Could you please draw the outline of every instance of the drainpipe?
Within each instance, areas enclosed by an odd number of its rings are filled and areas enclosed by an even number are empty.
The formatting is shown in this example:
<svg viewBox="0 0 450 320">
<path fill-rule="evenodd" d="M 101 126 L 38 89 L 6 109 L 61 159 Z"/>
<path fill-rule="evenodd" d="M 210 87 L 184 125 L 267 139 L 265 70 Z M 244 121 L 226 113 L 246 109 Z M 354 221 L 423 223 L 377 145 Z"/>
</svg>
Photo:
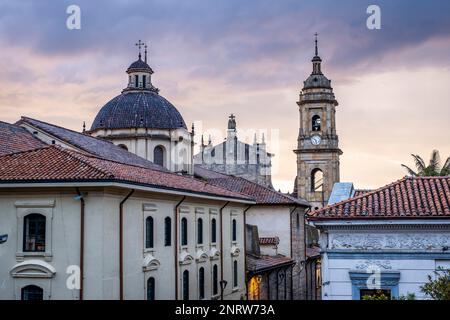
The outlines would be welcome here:
<svg viewBox="0 0 450 320">
<path fill-rule="evenodd" d="M 250 205 L 243 211 L 244 227 L 244 270 L 245 280 L 246 290 L 245 297 L 246 295 L 246 300 L 248 300 L 248 289 L 247 270 L 247 264 L 246 255 L 245 253 L 247 250 L 246 246 L 247 242 L 247 237 L 246 218 L 246 214 L 248 210 L 253 206 L 251 205 Z"/>
<path fill-rule="evenodd" d="M 178 269 L 179 271 L 178 252 L 179 254 L 178 246 L 179 242 L 178 238 L 179 226 L 178 219 L 179 221 L 179 207 L 186 198 L 186 196 L 184 196 L 176 205 L 174 209 L 175 219 L 175 241 L 174 245 L 175 255 L 175 262 L 174 260 L 175 268 L 175 299 L 173 300 L 178 300 L 178 296 L 179 288 L 178 289 L 179 284 Z"/>
<path fill-rule="evenodd" d="M 290 255 L 292 259 L 293 257 L 293 243 L 292 245 L 293 239 L 293 234 L 294 236 L 292 222 L 293 218 L 293 214 L 294 214 L 298 207 L 299 206 L 294 206 L 294 207 L 290 213 Z M 292 301 L 293 299 L 293 289 L 294 279 L 292 271 L 291 273 L 291 293 L 290 297 Z M 290 269 L 293 270 L 293 269 L 294 268 Z M 300 225 L 300 220 L 299 223 Z"/>
<path fill-rule="evenodd" d="M 220 228 L 221 230 L 220 235 L 221 241 L 220 245 L 220 249 L 221 269 L 221 282 L 220 280 L 221 286 L 221 300 L 223 300 L 223 290 L 224 292 L 223 282 L 224 278 L 223 273 L 223 263 L 224 265 L 223 258 L 223 209 L 231 202 L 229 201 L 225 203 L 225 205 L 220 208 Z"/>
<path fill-rule="evenodd" d="M 127 195 L 120 203 L 119 208 L 119 261 L 119 271 L 120 293 L 120 300 L 123 300 L 123 290 L 124 285 L 123 282 L 123 206 L 124 204 L 134 192 L 136 190 L 132 189 Z"/>
<path fill-rule="evenodd" d="M 83 293 L 84 271 L 84 219 L 85 207 L 85 203 L 83 195 L 80 191 L 79 188 L 76 188 L 76 191 L 80 200 L 80 256 L 79 260 L 80 266 L 79 265 L 80 271 L 80 283 L 79 296 L 79 300 L 83 300 Z"/>
</svg>

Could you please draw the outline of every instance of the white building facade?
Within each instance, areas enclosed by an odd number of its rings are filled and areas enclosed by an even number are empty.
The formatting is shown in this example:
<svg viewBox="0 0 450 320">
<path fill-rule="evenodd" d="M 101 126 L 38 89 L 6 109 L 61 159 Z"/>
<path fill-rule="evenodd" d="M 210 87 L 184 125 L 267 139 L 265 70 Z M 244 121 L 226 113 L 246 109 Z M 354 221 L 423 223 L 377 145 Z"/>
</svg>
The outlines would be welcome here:
<svg viewBox="0 0 450 320">
<path fill-rule="evenodd" d="M 428 280 L 428 276 L 435 277 L 440 268 L 450 268 L 450 177 L 407 177 L 385 187 L 333 204 L 312 213 L 309 219 L 320 231 L 320 243 L 322 258 L 322 298 L 328 300 L 358 300 L 374 295 L 383 295 L 389 299 L 399 299 L 413 293 L 416 299 L 427 299 L 421 288 Z"/>
</svg>

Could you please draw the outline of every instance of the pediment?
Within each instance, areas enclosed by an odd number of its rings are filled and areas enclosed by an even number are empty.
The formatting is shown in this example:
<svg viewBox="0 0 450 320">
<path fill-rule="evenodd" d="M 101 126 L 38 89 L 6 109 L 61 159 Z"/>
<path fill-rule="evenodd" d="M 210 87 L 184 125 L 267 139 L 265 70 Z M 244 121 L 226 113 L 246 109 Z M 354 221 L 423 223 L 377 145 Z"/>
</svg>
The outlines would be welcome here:
<svg viewBox="0 0 450 320">
<path fill-rule="evenodd" d="M 231 250 L 231 255 L 234 256 L 238 256 L 240 253 L 240 249 L 236 246 L 232 246 L 230 252 Z"/>
<path fill-rule="evenodd" d="M 185 264 L 189 264 L 194 261 L 194 260 L 193 256 L 186 251 L 184 251 L 180 253 L 179 258 L 179 263 L 185 265 Z"/>
<path fill-rule="evenodd" d="M 219 259 L 220 257 L 220 251 L 213 247 L 209 252 L 209 255 L 210 259 Z"/>
<path fill-rule="evenodd" d="M 160 265 L 160 261 L 157 259 L 151 254 L 147 254 L 144 258 L 143 263 L 143 270 L 146 271 L 150 271 L 158 269 L 158 268 Z"/>
<path fill-rule="evenodd" d="M 17 264 L 10 270 L 10 274 L 15 278 L 53 278 L 56 272 L 55 268 L 48 263 L 47 262 L 35 259 L 26 260 Z"/>
<path fill-rule="evenodd" d="M 203 262 L 207 260 L 209 256 L 208 255 L 208 254 L 201 249 L 198 249 L 196 253 L 196 260 L 199 262 Z"/>
</svg>

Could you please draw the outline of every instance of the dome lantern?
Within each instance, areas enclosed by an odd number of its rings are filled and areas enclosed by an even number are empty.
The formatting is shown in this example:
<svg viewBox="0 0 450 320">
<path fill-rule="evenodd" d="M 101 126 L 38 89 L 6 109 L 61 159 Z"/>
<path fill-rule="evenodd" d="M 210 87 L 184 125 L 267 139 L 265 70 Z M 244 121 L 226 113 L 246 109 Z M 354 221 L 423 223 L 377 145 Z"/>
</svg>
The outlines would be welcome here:
<svg viewBox="0 0 450 320">
<path fill-rule="evenodd" d="M 140 40 L 135 44 L 139 49 L 138 59 L 130 65 L 126 71 L 128 75 L 128 86 L 122 91 L 150 91 L 158 93 L 160 90 L 154 87 L 151 81 L 151 76 L 154 72 L 151 67 L 147 63 L 147 45 Z M 144 62 L 142 59 L 141 51 L 141 47 L 145 47 Z"/>
</svg>

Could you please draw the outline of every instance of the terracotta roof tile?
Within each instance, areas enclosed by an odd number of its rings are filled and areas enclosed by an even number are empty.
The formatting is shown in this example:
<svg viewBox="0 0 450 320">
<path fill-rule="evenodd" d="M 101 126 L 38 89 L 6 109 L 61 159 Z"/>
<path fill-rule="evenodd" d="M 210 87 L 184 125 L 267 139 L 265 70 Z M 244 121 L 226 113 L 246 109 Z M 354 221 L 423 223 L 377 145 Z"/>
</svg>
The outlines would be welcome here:
<svg viewBox="0 0 450 320">
<path fill-rule="evenodd" d="M 45 146 L 45 144 L 36 138 L 30 133 L 22 127 L 12 124 L 7 123 L 0 121 L 0 155 L 29 150 L 39 148 Z"/>
<path fill-rule="evenodd" d="M 210 184 L 254 198 L 258 204 L 268 204 L 272 205 L 281 204 L 288 204 L 308 206 L 310 205 L 302 199 L 298 199 L 258 184 L 240 177 L 218 173 L 214 171 L 196 166 L 195 167 L 195 174 L 204 179 Z"/>
<path fill-rule="evenodd" d="M 313 220 L 330 219 L 356 219 L 379 218 L 426 218 L 430 217 L 443 218 L 450 218 L 450 176 L 443 177 L 406 177 L 393 183 L 378 189 L 364 193 L 358 196 L 348 199 L 309 213 L 309 219 Z"/>
<path fill-rule="evenodd" d="M 45 182 L 66 180 L 71 181 L 109 181 L 130 182 L 163 189 L 174 189 L 197 193 L 253 201 L 250 197 L 218 187 L 191 177 L 120 163 L 89 155 L 73 150 L 66 149 L 59 146 L 47 146 L 39 149 L 0 156 L 0 183 L 11 182 Z"/>
<path fill-rule="evenodd" d="M 270 256 L 264 255 L 258 257 L 251 255 L 247 254 L 246 256 L 247 266 L 247 270 L 254 274 L 260 272 L 266 271 L 290 265 L 294 263 L 294 262 L 291 258 L 281 255 Z"/>
<path fill-rule="evenodd" d="M 22 117 L 17 123 L 18 124 L 25 123 L 43 131 L 52 136 L 61 140 L 77 149 L 87 152 L 93 155 L 101 157 L 109 160 L 148 168 L 158 170 L 167 171 L 166 169 L 147 160 L 123 149 L 109 141 L 94 137 L 78 132 L 42 121 L 26 117 Z"/>
</svg>

